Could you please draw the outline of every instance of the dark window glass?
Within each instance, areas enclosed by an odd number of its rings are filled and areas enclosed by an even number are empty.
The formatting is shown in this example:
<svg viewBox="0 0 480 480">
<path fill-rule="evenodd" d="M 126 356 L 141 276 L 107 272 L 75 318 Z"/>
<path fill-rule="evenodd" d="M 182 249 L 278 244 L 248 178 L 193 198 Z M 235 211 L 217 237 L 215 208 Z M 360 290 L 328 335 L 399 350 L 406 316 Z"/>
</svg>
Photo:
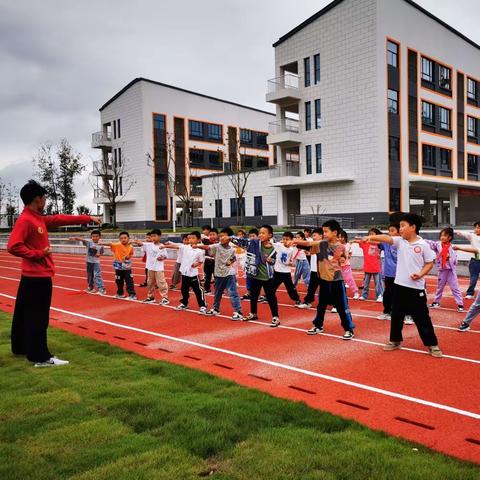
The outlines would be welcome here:
<svg viewBox="0 0 480 480">
<path fill-rule="evenodd" d="M 450 172 L 451 170 L 451 151 L 446 149 L 440 148 L 440 168 L 441 170 Z"/>
<path fill-rule="evenodd" d="M 208 139 L 213 140 L 222 140 L 222 127 L 221 125 L 213 124 L 207 124 Z"/>
<path fill-rule="evenodd" d="M 203 138 L 204 134 L 203 127 L 203 123 L 198 121 L 190 120 L 189 121 L 189 133 L 191 137 L 194 137 Z"/>
<path fill-rule="evenodd" d="M 253 140 L 252 139 L 252 131 L 247 129 L 241 129 L 240 132 L 240 139 L 241 143 L 247 144 L 251 144 Z"/>
<path fill-rule="evenodd" d="M 398 45 L 395 43 L 388 41 L 387 49 L 388 63 L 390 65 L 394 67 L 398 67 Z"/>
<path fill-rule="evenodd" d="M 478 132 L 477 125 L 477 120 L 473 117 L 468 116 L 467 119 L 467 133 L 468 137 L 473 137 L 473 138 L 477 137 L 477 130 Z"/>
<path fill-rule="evenodd" d="M 311 145 L 307 145 L 306 148 L 306 173 L 308 174 L 312 174 L 312 150 Z"/>
<path fill-rule="evenodd" d="M 267 134 L 265 133 L 259 132 L 255 132 L 256 134 L 256 142 L 257 146 L 266 146 L 267 144 Z"/>
<path fill-rule="evenodd" d="M 118 166 L 121 167 L 122 167 L 122 149 L 120 148 L 118 148 Z"/>
<path fill-rule="evenodd" d="M 476 99 L 477 89 L 477 83 L 475 80 L 468 78 L 467 81 L 467 97 L 474 100 Z"/>
<path fill-rule="evenodd" d="M 322 171 L 322 146 L 321 144 L 317 144 L 315 145 L 316 163 L 316 173 L 321 173 Z"/>
<path fill-rule="evenodd" d="M 467 163 L 467 168 L 468 174 L 470 178 L 469 179 L 477 180 L 479 179 L 480 171 L 479 166 L 480 168 L 480 156 L 471 154 L 468 154 Z"/>
<path fill-rule="evenodd" d="M 202 196 L 202 181 L 201 177 L 191 177 L 191 194 L 194 196 Z"/>
<path fill-rule="evenodd" d="M 244 197 L 240 199 L 238 198 L 231 198 L 230 201 L 230 217 L 244 216 L 245 214 L 245 199 Z"/>
<path fill-rule="evenodd" d="M 422 57 L 422 64 L 421 75 L 422 79 L 427 81 L 429 82 L 433 82 L 433 62 L 430 60 L 426 58 Z"/>
<path fill-rule="evenodd" d="M 305 130 L 311 130 L 311 102 L 305 102 Z"/>
<path fill-rule="evenodd" d="M 451 130 L 451 111 L 448 109 L 441 107 L 439 107 L 440 115 L 440 128 L 446 130 Z"/>
<path fill-rule="evenodd" d="M 220 152 L 208 152 L 208 158 L 209 168 L 216 169 L 221 169 L 222 167 L 222 153 Z"/>
<path fill-rule="evenodd" d="M 435 169 L 436 167 L 435 156 L 435 150 L 433 146 L 427 145 L 423 145 L 422 148 L 423 163 L 423 167 L 429 169 Z"/>
<path fill-rule="evenodd" d="M 398 188 L 390 188 L 390 211 L 397 211 L 397 212 L 401 210 L 400 203 L 400 189 Z"/>
<path fill-rule="evenodd" d="M 311 75 L 310 68 L 310 58 L 308 57 L 306 58 L 304 58 L 304 85 L 305 87 L 309 87 L 310 85 L 310 79 Z"/>
<path fill-rule="evenodd" d="M 314 83 L 316 84 L 320 82 L 320 54 L 316 54 L 315 56 L 314 54 Z"/>
<path fill-rule="evenodd" d="M 252 169 L 253 167 L 253 157 L 248 155 L 242 155 L 242 165 L 243 169 Z"/>
<path fill-rule="evenodd" d="M 268 158 L 264 157 L 257 157 L 257 168 L 264 168 L 268 167 Z"/>
<path fill-rule="evenodd" d="M 439 70 L 439 83 L 442 88 L 449 90 L 451 90 L 451 69 L 447 67 L 440 65 Z"/>
<path fill-rule="evenodd" d="M 154 114 L 154 129 L 159 130 L 165 130 L 165 116 L 163 115 Z"/>
<path fill-rule="evenodd" d="M 422 102 L 422 123 L 429 125 L 434 125 L 434 106 L 430 103 L 423 101 Z"/>
<path fill-rule="evenodd" d="M 222 218 L 223 216 L 223 210 L 222 199 L 216 199 L 215 202 L 215 214 L 216 218 Z"/>
<path fill-rule="evenodd" d="M 394 90 L 390 89 L 388 91 L 388 112 L 394 114 L 398 114 L 398 92 Z"/>
<path fill-rule="evenodd" d="M 203 150 L 190 149 L 190 165 L 193 167 L 198 167 L 203 168 L 205 167 L 204 160 L 204 154 Z"/>
<path fill-rule="evenodd" d="M 118 119 L 117 122 L 117 138 L 120 138 L 121 136 L 121 132 L 120 119 Z"/>
<path fill-rule="evenodd" d="M 117 137 L 117 131 L 116 120 L 114 120 L 113 123 L 113 138 L 116 139 Z"/>
<path fill-rule="evenodd" d="M 262 196 L 255 196 L 254 199 L 254 216 L 263 216 Z"/>
<path fill-rule="evenodd" d="M 315 128 L 317 129 L 321 127 L 321 101 L 320 99 L 316 99 L 315 102 Z"/>
<path fill-rule="evenodd" d="M 399 156 L 400 151 L 399 142 L 399 138 L 395 137 L 389 137 L 389 160 L 394 161 L 399 161 L 400 159 L 400 154 Z"/>
</svg>

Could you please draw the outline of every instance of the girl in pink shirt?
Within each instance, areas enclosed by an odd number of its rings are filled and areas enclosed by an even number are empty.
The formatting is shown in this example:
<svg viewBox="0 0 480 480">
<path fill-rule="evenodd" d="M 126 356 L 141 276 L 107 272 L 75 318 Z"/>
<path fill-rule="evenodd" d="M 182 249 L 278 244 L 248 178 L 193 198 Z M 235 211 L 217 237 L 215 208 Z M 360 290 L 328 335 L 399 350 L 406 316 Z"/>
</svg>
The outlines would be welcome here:
<svg viewBox="0 0 480 480">
<path fill-rule="evenodd" d="M 341 267 L 342 276 L 346 285 L 350 288 L 354 295 L 353 299 L 359 299 L 359 291 L 354 279 L 350 261 L 352 254 L 352 247 L 350 243 L 348 243 L 348 234 L 342 230 L 339 235 L 339 239 L 341 243 L 345 245 L 345 258 L 344 262 Z"/>
</svg>

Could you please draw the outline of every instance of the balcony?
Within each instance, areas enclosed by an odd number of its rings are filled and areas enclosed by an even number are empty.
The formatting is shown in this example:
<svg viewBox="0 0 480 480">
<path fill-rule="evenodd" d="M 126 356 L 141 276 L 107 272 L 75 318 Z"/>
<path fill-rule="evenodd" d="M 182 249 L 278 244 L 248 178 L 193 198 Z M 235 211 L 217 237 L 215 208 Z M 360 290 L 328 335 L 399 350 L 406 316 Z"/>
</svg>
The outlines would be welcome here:
<svg viewBox="0 0 480 480">
<path fill-rule="evenodd" d="M 269 102 L 274 103 L 282 107 L 286 107 L 293 104 L 299 103 L 301 96 L 299 88 L 300 84 L 300 78 L 298 75 L 291 73 L 287 73 L 287 74 L 268 80 L 267 85 L 266 101 Z"/>
<path fill-rule="evenodd" d="M 113 165 L 110 163 L 105 163 L 103 160 L 93 161 L 93 175 L 96 176 L 109 177 L 113 177 Z"/>
<path fill-rule="evenodd" d="M 272 166 L 270 169 L 270 178 L 276 178 L 288 176 L 293 176 L 298 177 L 300 174 L 299 162 L 285 162 L 285 163 Z"/>
<path fill-rule="evenodd" d="M 111 149 L 112 147 L 112 141 L 110 136 L 106 133 L 101 131 L 102 132 L 96 132 L 92 134 L 92 138 L 91 147 L 94 148 L 104 148 Z"/>
<path fill-rule="evenodd" d="M 290 148 L 299 145 L 302 141 L 302 137 L 300 133 L 300 122 L 293 119 L 286 118 L 269 123 L 269 134 L 267 138 L 267 143 L 271 145 L 277 145 L 284 148 Z"/>
<path fill-rule="evenodd" d="M 101 189 L 96 188 L 95 190 L 94 188 L 94 194 L 93 203 L 100 204 L 109 204 L 110 202 L 107 196 L 103 190 Z"/>
</svg>

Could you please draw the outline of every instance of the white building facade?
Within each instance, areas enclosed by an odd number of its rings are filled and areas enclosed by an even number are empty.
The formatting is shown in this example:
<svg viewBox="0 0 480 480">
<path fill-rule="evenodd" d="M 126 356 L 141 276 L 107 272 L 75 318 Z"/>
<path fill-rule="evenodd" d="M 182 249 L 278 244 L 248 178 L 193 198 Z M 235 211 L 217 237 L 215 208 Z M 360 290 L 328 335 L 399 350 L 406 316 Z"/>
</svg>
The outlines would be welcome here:
<svg viewBox="0 0 480 480">
<path fill-rule="evenodd" d="M 276 120 L 271 122 L 268 143 L 276 148 L 278 163 L 269 169 L 255 174 L 256 184 L 263 184 L 262 193 L 269 196 L 277 194 L 277 210 L 265 211 L 268 215 L 277 217 L 277 224 L 302 224 L 301 217 L 320 214 L 351 219 L 350 226 L 386 223 L 390 212 L 399 210 L 419 212 L 431 224 L 462 224 L 474 221 L 480 212 L 480 46 L 476 44 L 410 0 L 336 0 L 275 42 L 275 77 L 268 82 L 267 101 L 276 105 Z M 204 202 L 204 216 L 215 215 Z M 225 202 L 233 194 L 225 192 Z M 247 196 L 246 205 L 253 202 Z"/>
<path fill-rule="evenodd" d="M 246 168 L 256 169 L 267 168 L 274 163 L 274 149 L 267 144 L 268 124 L 275 118 L 275 114 L 142 78 L 136 78 L 100 108 L 101 118 L 101 131 L 92 134 L 92 147 L 100 150 L 100 158 L 93 164 L 93 173 L 98 184 L 94 194 L 94 202 L 104 206 L 104 221 L 110 223 L 112 219 L 111 198 L 116 195 L 116 220 L 119 225 L 128 228 L 146 228 L 170 226 L 174 215 L 176 220 L 185 219 L 180 214 L 184 205 L 197 224 L 202 221 L 202 176 L 230 170 L 233 162 L 239 162 Z"/>
</svg>

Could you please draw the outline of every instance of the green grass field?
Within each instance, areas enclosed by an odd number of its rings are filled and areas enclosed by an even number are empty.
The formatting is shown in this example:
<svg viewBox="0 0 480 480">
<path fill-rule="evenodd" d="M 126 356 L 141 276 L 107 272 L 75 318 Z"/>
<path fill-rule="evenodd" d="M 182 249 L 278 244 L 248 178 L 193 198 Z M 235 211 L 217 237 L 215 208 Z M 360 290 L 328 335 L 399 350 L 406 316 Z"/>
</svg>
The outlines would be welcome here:
<svg viewBox="0 0 480 480">
<path fill-rule="evenodd" d="M 72 361 L 70 366 L 36 370 L 26 360 L 12 357 L 9 351 L 10 317 L 0 313 L 0 476 L 1 480 L 58 479 L 92 480 L 185 479 L 208 477 L 215 479 L 302 479 L 439 479 L 479 480 L 479 471 L 476 466 L 446 457 L 419 446 L 395 439 L 334 416 L 311 409 L 303 404 L 274 398 L 194 370 L 143 358 L 110 346 L 50 328 L 50 343 L 52 350 Z"/>
</svg>

